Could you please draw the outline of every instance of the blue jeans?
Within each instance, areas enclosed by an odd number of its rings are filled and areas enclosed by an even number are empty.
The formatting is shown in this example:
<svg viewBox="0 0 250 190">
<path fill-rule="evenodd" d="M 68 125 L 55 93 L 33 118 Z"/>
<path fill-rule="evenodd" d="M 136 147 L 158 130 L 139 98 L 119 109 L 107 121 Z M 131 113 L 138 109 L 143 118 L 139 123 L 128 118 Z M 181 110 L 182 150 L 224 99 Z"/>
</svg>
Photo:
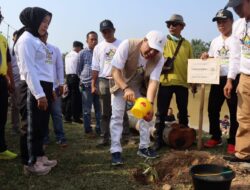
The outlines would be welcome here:
<svg viewBox="0 0 250 190">
<path fill-rule="evenodd" d="M 83 118 L 83 124 L 85 131 L 85 133 L 88 133 L 92 131 L 91 124 L 91 114 L 92 104 L 93 104 L 95 112 L 96 123 L 96 127 L 95 129 L 97 134 L 99 134 L 101 130 L 100 129 L 100 117 L 101 119 L 100 104 L 99 95 L 91 93 L 91 88 L 90 86 L 88 87 L 83 86 L 82 89 L 82 100 Z"/>
<path fill-rule="evenodd" d="M 51 115 L 52 116 L 54 132 L 56 136 L 56 140 L 62 142 L 66 142 L 65 134 L 64 133 L 62 117 L 61 102 L 61 97 L 57 97 L 55 101 L 52 102 Z M 44 144 L 48 144 L 49 142 L 49 131 L 47 127 L 46 134 L 44 140 Z"/>
</svg>

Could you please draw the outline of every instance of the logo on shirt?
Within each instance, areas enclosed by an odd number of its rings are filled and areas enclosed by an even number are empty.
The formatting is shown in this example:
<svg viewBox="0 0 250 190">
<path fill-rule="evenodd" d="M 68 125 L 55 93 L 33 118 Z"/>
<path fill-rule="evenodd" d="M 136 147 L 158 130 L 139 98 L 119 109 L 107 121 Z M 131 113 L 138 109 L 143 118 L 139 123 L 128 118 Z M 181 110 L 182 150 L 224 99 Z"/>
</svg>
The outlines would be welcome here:
<svg viewBox="0 0 250 190">
<path fill-rule="evenodd" d="M 53 50 L 52 52 L 49 48 L 45 47 L 44 48 L 44 49 L 46 53 L 46 58 L 45 63 L 50 64 L 52 64 L 52 60 Z"/>
<path fill-rule="evenodd" d="M 105 55 L 105 64 L 111 64 L 111 60 L 112 60 L 114 55 L 116 51 L 116 49 L 110 49 L 109 52 L 108 51 Z"/>
<path fill-rule="evenodd" d="M 223 58 L 221 59 L 225 59 L 229 58 L 229 48 L 225 46 L 224 46 L 219 50 L 217 51 L 218 57 Z"/>
<path fill-rule="evenodd" d="M 241 52 L 244 57 L 248 59 L 250 59 L 250 38 L 249 34 L 246 34 L 240 39 L 241 43 Z"/>
</svg>

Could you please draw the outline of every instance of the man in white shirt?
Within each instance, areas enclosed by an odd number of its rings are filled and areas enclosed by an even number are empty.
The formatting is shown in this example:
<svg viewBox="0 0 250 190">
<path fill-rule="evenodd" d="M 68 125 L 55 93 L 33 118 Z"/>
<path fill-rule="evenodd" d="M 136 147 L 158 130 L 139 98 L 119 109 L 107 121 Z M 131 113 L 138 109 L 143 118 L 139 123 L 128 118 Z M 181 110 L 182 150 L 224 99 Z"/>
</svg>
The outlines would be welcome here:
<svg viewBox="0 0 250 190">
<path fill-rule="evenodd" d="M 233 91 L 231 94 L 231 99 L 226 99 L 223 90 L 227 80 L 228 69 L 230 50 L 230 45 L 232 41 L 231 33 L 232 35 L 233 15 L 231 11 L 224 9 L 218 11 L 216 15 L 213 19 L 213 22 L 217 22 L 218 29 L 221 34 L 212 41 L 208 52 L 203 53 L 201 57 L 203 59 L 212 58 L 216 58 L 221 59 L 220 72 L 220 82 L 217 86 L 216 84 L 211 85 L 209 96 L 208 108 L 209 124 L 209 130 L 212 138 L 205 142 L 204 146 L 208 148 L 212 148 L 216 146 L 222 145 L 222 132 L 220 128 L 220 111 L 225 99 L 227 103 L 230 114 L 230 127 L 228 143 L 227 148 L 227 153 L 234 154 L 235 150 L 235 136 L 238 128 L 238 124 L 236 116 L 237 110 L 237 98 L 236 89 L 238 82 L 239 76 L 234 80 L 233 85 Z"/>
<path fill-rule="evenodd" d="M 109 127 L 111 115 L 111 96 L 110 92 L 109 83 L 111 78 L 111 67 L 112 69 L 111 61 L 121 41 L 115 38 L 114 33 L 115 35 L 115 29 L 113 23 L 109 20 L 103 20 L 100 24 L 100 30 L 103 36 L 104 40 L 95 47 L 94 49 L 92 61 L 92 82 L 91 87 L 92 93 L 99 93 L 100 97 L 101 109 L 101 131 L 103 134 L 103 140 L 97 146 L 105 146 L 109 145 L 109 141 L 110 133 Z"/>
<path fill-rule="evenodd" d="M 140 97 L 142 92 L 140 91 L 143 81 L 149 80 L 146 95 L 147 99 L 153 104 L 158 86 L 161 72 L 164 63 L 164 59 L 162 53 L 166 38 L 161 32 L 155 31 L 151 31 L 146 35 L 144 39 L 128 40 L 123 41 L 119 47 L 112 61 L 112 74 L 115 84 L 112 88 L 114 97 L 112 103 L 112 114 L 110 126 L 111 136 L 111 146 L 110 150 L 112 155 L 112 165 L 118 165 L 123 164 L 121 156 L 122 149 L 120 141 L 123 128 L 122 125 L 123 121 L 123 117 L 126 101 L 134 102 L 136 98 Z M 139 120 L 139 124 L 140 140 L 139 149 L 137 153 L 140 156 L 148 158 L 154 158 L 158 155 L 149 147 L 150 141 L 149 126 L 152 126 L 153 108 L 143 119 Z"/>
<path fill-rule="evenodd" d="M 51 107 L 51 115 L 53 122 L 54 134 L 55 132 L 56 137 L 57 145 L 58 143 L 61 147 L 65 147 L 67 146 L 63 126 L 62 116 L 61 101 L 61 96 L 63 92 L 64 78 L 64 67 L 61 53 L 59 49 L 55 46 L 51 44 L 47 43 L 48 36 L 47 32 L 45 35 L 40 38 L 42 42 L 44 42 L 48 49 L 51 57 L 52 64 L 53 64 L 54 79 L 53 90 L 54 88 L 53 94 L 54 98 Z M 46 132 L 44 140 L 44 144 L 46 147 L 49 143 L 49 126 L 47 127 Z"/>
<path fill-rule="evenodd" d="M 224 89 L 224 93 L 227 98 L 231 97 L 232 86 L 232 82 L 236 77 L 239 72 L 241 73 L 239 83 L 237 89 L 238 99 L 237 118 L 239 123 L 239 127 L 236 136 L 235 156 L 231 157 L 225 157 L 225 159 L 234 162 L 246 162 L 250 163 L 250 109 L 249 105 L 250 105 L 250 52 L 250 0 L 244 0 L 240 1 L 236 0 L 230 0 L 227 7 L 235 7 L 242 3 L 242 9 L 244 17 L 238 23 L 238 27 L 233 29 L 233 37 L 231 53 L 229 61 L 229 67 L 228 78 L 227 83 Z"/>
<path fill-rule="evenodd" d="M 82 43 L 78 41 L 74 41 L 73 44 L 73 50 L 68 53 L 65 58 L 65 64 L 66 82 L 68 89 L 68 100 L 66 109 L 65 114 L 65 122 L 67 122 L 71 123 L 72 119 L 71 117 L 73 116 L 73 121 L 78 123 L 82 123 L 81 118 L 80 120 L 81 108 L 81 96 L 79 88 L 79 84 L 80 80 L 76 72 L 78 60 L 78 53 L 83 49 L 83 45 Z"/>
</svg>

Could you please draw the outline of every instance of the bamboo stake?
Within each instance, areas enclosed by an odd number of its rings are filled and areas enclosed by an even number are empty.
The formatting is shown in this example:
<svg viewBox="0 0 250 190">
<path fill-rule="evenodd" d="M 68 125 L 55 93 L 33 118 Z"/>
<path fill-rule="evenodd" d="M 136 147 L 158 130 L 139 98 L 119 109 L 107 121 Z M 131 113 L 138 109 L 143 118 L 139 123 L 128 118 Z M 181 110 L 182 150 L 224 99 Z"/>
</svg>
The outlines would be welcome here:
<svg viewBox="0 0 250 190">
<path fill-rule="evenodd" d="M 202 135 L 203 119 L 204 104 L 205 94 L 205 84 L 202 84 L 201 87 L 201 96 L 200 103 L 199 118 L 199 122 L 198 137 L 198 142 L 197 146 L 198 150 L 201 150 L 202 146 Z"/>
</svg>

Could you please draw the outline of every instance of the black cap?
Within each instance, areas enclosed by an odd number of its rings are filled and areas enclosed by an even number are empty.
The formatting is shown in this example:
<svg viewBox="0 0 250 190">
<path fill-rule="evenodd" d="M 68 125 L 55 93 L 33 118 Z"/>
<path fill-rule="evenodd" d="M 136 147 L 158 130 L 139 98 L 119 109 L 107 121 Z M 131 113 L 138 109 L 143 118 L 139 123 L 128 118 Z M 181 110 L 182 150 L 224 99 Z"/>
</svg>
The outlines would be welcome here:
<svg viewBox="0 0 250 190">
<path fill-rule="evenodd" d="M 242 0 L 229 0 L 229 1 L 225 7 L 225 9 L 229 7 L 236 7 L 242 3 Z"/>
<path fill-rule="evenodd" d="M 224 9 L 222 9 L 217 12 L 215 17 L 214 17 L 212 21 L 214 22 L 218 20 L 219 19 L 229 19 L 233 20 L 233 15 L 231 11 Z"/>
<path fill-rule="evenodd" d="M 78 41 L 74 41 L 73 43 L 73 47 L 79 47 L 83 49 L 83 43 Z"/>
<path fill-rule="evenodd" d="M 115 29 L 112 22 L 109 20 L 103 20 L 100 24 L 100 30 L 101 32 L 106 29 Z"/>
</svg>

